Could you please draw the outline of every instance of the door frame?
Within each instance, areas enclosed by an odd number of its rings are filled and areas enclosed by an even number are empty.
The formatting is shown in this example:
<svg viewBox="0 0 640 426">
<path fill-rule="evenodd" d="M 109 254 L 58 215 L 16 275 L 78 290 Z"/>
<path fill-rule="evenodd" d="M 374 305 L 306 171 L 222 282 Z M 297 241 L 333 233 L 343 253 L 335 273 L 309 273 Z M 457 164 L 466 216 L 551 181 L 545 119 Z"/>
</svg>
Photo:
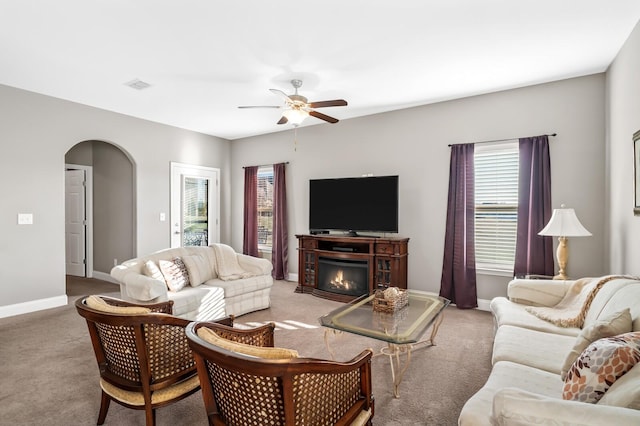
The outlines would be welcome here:
<svg viewBox="0 0 640 426">
<path fill-rule="evenodd" d="M 220 242 L 220 169 L 211 167 L 194 165 L 175 162 L 170 162 L 170 212 L 169 216 L 170 246 L 174 248 L 174 241 L 173 237 L 176 220 L 180 223 L 182 218 L 176 218 L 176 212 L 181 212 L 180 206 L 182 201 L 180 198 L 182 191 L 182 179 L 175 177 L 185 175 L 199 177 L 209 177 L 201 175 L 204 172 L 215 175 L 215 187 L 211 192 L 212 200 L 215 204 L 214 209 L 209 209 L 209 215 L 215 223 L 213 227 L 210 222 L 208 228 L 208 244 Z"/>
<path fill-rule="evenodd" d="M 93 167 L 91 166 L 72 164 L 67 163 L 65 166 L 65 172 L 68 170 L 85 170 L 85 216 L 86 220 L 85 239 L 85 255 L 86 259 L 85 270 L 85 275 L 88 279 L 93 277 L 93 205 Z"/>
</svg>

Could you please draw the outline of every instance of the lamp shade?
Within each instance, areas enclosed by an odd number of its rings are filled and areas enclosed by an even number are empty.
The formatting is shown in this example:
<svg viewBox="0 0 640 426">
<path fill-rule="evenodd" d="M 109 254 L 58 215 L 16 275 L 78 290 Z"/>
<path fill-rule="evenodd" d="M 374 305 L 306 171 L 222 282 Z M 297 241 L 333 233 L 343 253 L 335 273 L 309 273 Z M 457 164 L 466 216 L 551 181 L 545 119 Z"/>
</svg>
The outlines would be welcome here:
<svg viewBox="0 0 640 426">
<path fill-rule="evenodd" d="M 589 231 L 585 229 L 576 216 L 574 209 L 570 208 L 560 208 L 554 210 L 551 218 L 547 225 L 537 235 L 548 236 L 572 237 L 589 236 L 593 235 Z"/>
<path fill-rule="evenodd" d="M 287 119 L 290 123 L 296 126 L 300 125 L 308 115 L 308 112 L 304 110 L 296 108 L 284 110 L 283 114 Z"/>
</svg>

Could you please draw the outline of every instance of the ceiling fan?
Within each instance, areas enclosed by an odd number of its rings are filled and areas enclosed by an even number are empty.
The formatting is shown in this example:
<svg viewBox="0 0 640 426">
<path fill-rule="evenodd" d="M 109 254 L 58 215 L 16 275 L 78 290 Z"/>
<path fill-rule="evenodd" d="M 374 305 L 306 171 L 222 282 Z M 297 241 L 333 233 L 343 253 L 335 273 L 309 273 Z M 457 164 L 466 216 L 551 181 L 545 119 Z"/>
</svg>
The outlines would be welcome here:
<svg viewBox="0 0 640 426">
<path fill-rule="evenodd" d="M 290 123 L 296 127 L 300 125 L 307 116 L 312 116 L 330 123 L 336 123 L 340 120 L 314 110 L 317 108 L 340 106 L 347 106 L 347 101 L 341 99 L 324 101 L 308 102 L 307 98 L 298 94 L 298 90 L 302 85 L 302 80 L 292 79 L 291 83 L 295 91 L 293 95 L 288 95 L 282 91 L 277 89 L 270 89 L 270 91 L 284 98 L 285 104 L 282 106 L 240 106 L 237 108 L 284 108 L 283 115 L 277 123 L 278 125 Z"/>
</svg>

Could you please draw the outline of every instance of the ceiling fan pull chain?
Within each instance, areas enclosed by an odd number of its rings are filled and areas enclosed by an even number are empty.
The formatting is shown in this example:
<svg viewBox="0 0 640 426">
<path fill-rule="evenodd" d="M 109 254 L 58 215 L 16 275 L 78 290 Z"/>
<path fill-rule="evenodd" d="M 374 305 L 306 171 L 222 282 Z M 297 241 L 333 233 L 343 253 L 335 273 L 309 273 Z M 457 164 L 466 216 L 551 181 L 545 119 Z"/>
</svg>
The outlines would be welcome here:
<svg viewBox="0 0 640 426">
<path fill-rule="evenodd" d="M 297 150 L 297 127 L 294 127 L 294 152 L 298 151 Z"/>
</svg>

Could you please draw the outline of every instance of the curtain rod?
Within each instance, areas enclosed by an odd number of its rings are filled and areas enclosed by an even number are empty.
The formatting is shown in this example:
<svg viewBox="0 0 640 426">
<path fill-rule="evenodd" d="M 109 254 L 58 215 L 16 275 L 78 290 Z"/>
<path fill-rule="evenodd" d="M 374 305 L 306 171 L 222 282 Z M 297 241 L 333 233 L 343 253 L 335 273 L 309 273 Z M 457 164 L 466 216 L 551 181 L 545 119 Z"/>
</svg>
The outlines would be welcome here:
<svg viewBox="0 0 640 426">
<path fill-rule="evenodd" d="M 518 138 L 508 138 L 508 139 L 488 140 L 477 142 L 473 142 L 473 144 L 490 143 L 497 142 L 501 142 L 506 141 L 520 139 Z M 543 136 L 550 136 L 554 137 L 557 136 L 557 133 L 553 133 L 551 134 L 547 134 Z M 456 144 L 450 144 L 447 146 L 451 147 L 453 145 L 458 145 Z"/>
<path fill-rule="evenodd" d="M 244 169 L 247 167 L 257 167 L 272 166 L 273 164 L 277 164 L 279 163 L 275 163 L 271 164 L 263 164 L 255 166 L 242 166 L 243 170 Z M 289 164 L 289 161 L 285 161 L 287 162 L 282 162 L 285 164 Z"/>
</svg>

